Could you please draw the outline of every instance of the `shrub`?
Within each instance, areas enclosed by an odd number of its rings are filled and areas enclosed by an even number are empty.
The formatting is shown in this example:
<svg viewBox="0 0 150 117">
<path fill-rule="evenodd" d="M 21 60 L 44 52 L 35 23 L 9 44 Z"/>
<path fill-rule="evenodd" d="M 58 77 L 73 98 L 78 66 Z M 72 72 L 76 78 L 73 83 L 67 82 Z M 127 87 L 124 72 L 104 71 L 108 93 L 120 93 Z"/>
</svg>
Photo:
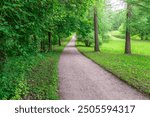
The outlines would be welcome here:
<svg viewBox="0 0 150 117">
<path fill-rule="evenodd" d="M 86 47 L 90 47 L 92 43 L 92 42 L 91 38 L 86 38 L 84 41 Z"/>
<path fill-rule="evenodd" d="M 113 31 L 112 30 L 111 35 L 117 38 L 124 39 L 125 38 L 125 34 L 122 33 L 118 31 Z"/>
<path fill-rule="evenodd" d="M 29 56 L 10 58 L 5 62 L 4 67 L 2 71 L 0 83 L 1 88 L 0 89 L 0 99 L 20 99 L 25 95 L 28 93 L 27 79 L 25 79 L 25 74 L 33 69 L 31 68 L 43 57 L 40 55 L 36 56 Z"/>
<path fill-rule="evenodd" d="M 131 39 L 136 40 L 140 40 L 140 37 L 137 35 L 133 35 L 131 38 Z"/>
<path fill-rule="evenodd" d="M 119 32 L 124 33 L 125 33 L 125 24 L 123 22 L 118 29 Z"/>
</svg>

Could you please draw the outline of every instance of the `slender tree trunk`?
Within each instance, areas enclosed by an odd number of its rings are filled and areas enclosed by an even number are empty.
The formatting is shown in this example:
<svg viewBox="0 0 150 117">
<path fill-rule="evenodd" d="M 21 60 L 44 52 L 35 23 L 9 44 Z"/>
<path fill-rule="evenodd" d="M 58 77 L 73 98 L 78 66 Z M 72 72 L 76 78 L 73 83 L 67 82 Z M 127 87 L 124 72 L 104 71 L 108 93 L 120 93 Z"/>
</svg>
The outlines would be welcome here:
<svg viewBox="0 0 150 117">
<path fill-rule="evenodd" d="M 48 51 L 52 51 L 52 42 L 51 35 L 52 37 L 51 32 L 48 32 Z"/>
<path fill-rule="evenodd" d="M 129 25 L 130 20 L 129 22 L 131 15 L 131 8 L 130 4 L 127 4 L 127 17 L 126 21 L 127 19 L 126 30 L 126 34 L 125 47 L 125 54 L 131 54 L 131 45 L 130 32 L 130 23 Z"/>
<path fill-rule="evenodd" d="M 0 46 L 1 44 L 0 53 L 0 66 L 2 62 L 3 64 L 6 59 L 7 54 L 5 49 L 6 41 L 7 40 L 0 39 Z M 0 69 L 0 71 L 1 71 L 1 70 Z"/>
<path fill-rule="evenodd" d="M 95 52 L 100 51 L 99 46 L 98 32 L 98 22 L 97 9 L 98 8 L 94 7 L 94 32 L 95 42 L 95 46 L 94 50 Z"/>
<path fill-rule="evenodd" d="M 145 40 L 148 40 L 148 33 L 147 33 L 142 37 L 144 38 L 145 36 Z"/>
<path fill-rule="evenodd" d="M 141 33 L 141 40 L 144 40 L 144 35 L 145 34 Z"/>
<path fill-rule="evenodd" d="M 46 50 L 45 46 L 45 42 L 43 40 L 43 49 L 44 53 Z"/>
<path fill-rule="evenodd" d="M 6 59 L 6 52 L 4 50 L 0 50 L 0 56 L 1 54 L 0 58 L 0 62 L 3 63 Z"/>
<path fill-rule="evenodd" d="M 126 37 L 125 50 L 125 54 L 131 54 L 131 47 L 130 34 L 129 30 L 126 30 Z"/>
<path fill-rule="evenodd" d="M 61 46 L 61 41 L 60 37 L 57 38 L 59 38 L 58 42 L 59 40 L 59 46 Z"/>
<path fill-rule="evenodd" d="M 40 43 L 40 50 L 42 53 L 42 40 Z"/>
<path fill-rule="evenodd" d="M 37 45 L 37 39 L 36 35 L 33 35 L 34 41 L 34 46 L 37 51 L 38 46 Z"/>
<path fill-rule="evenodd" d="M 43 39 L 41 42 L 41 52 L 44 52 L 45 51 L 45 47 Z"/>
</svg>

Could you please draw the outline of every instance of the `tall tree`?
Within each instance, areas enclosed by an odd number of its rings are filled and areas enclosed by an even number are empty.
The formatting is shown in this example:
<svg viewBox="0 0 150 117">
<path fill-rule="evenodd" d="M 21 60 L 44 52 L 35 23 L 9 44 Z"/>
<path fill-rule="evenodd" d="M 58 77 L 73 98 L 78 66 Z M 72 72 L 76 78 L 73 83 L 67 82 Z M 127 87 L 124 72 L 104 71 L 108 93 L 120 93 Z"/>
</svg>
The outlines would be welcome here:
<svg viewBox="0 0 150 117">
<path fill-rule="evenodd" d="M 125 54 L 131 54 L 131 45 L 130 32 L 130 25 L 131 11 L 131 4 L 129 3 L 127 3 L 127 14 L 126 18 L 127 16 L 126 21 L 126 33 L 125 46 Z"/>
<path fill-rule="evenodd" d="M 99 43 L 98 32 L 98 19 L 97 12 L 97 8 L 98 7 L 94 6 L 94 32 L 95 42 L 95 46 L 94 50 L 95 52 L 100 51 L 99 47 Z"/>
<path fill-rule="evenodd" d="M 51 32 L 48 32 L 48 51 L 52 51 L 52 37 L 51 39 L 52 35 Z"/>
</svg>

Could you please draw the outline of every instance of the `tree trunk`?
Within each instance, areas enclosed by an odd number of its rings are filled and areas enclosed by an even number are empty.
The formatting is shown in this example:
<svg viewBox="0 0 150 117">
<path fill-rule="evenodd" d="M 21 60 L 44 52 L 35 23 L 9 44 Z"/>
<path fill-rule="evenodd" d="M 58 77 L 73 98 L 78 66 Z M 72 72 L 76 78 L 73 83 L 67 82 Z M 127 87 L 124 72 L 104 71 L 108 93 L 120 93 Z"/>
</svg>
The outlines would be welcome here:
<svg viewBox="0 0 150 117">
<path fill-rule="evenodd" d="M 131 15 L 131 8 L 130 4 L 127 4 L 127 17 L 126 21 L 127 19 L 126 30 L 126 34 L 125 47 L 125 54 L 131 54 L 131 45 L 130 32 L 130 23 L 129 25 L 130 20 L 129 22 Z"/>
<path fill-rule="evenodd" d="M 40 43 L 41 47 L 40 45 L 40 50 L 42 53 L 42 40 Z"/>
<path fill-rule="evenodd" d="M 59 39 L 59 46 L 61 46 L 61 41 L 60 37 L 58 37 Z"/>
<path fill-rule="evenodd" d="M 48 32 L 48 51 L 52 51 L 52 42 L 51 35 L 52 37 L 51 32 Z"/>
<path fill-rule="evenodd" d="M 147 32 L 144 36 L 145 36 L 145 41 L 146 40 L 148 40 L 148 34 Z M 143 38 L 144 38 L 144 37 L 143 37 Z"/>
<path fill-rule="evenodd" d="M 39 43 L 41 44 L 41 48 L 40 51 L 43 52 L 44 51 L 44 47 L 43 40 Z"/>
<path fill-rule="evenodd" d="M 36 35 L 33 35 L 34 41 L 33 39 L 34 42 L 34 46 L 36 51 L 38 48 L 37 43 L 37 39 Z"/>
<path fill-rule="evenodd" d="M 144 40 L 144 35 L 145 34 L 141 33 L 141 40 Z"/>
<path fill-rule="evenodd" d="M 94 50 L 95 52 L 100 51 L 99 49 L 99 45 L 98 32 L 98 22 L 97 9 L 98 8 L 94 7 L 94 33 L 95 37 L 94 35 L 95 39 L 95 46 Z"/>
<path fill-rule="evenodd" d="M 45 45 L 43 39 L 41 42 L 41 52 L 45 52 Z"/>
</svg>

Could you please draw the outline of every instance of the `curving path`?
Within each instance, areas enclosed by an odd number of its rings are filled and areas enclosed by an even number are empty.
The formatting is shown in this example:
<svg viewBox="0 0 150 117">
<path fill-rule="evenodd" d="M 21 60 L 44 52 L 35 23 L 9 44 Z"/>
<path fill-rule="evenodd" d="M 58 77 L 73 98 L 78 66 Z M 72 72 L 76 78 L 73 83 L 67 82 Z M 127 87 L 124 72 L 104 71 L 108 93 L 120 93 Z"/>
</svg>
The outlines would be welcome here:
<svg viewBox="0 0 150 117">
<path fill-rule="evenodd" d="M 113 100 L 115 99 L 120 100 L 127 99 L 125 100 L 132 99 L 149 99 L 136 90 L 120 80 L 96 64 L 84 56 L 76 49 L 75 44 L 76 37 L 74 35 L 72 39 L 65 48 L 60 58 L 59 65 L 59 92 L 61 99 L 66 100 Z"/>
</svg>

